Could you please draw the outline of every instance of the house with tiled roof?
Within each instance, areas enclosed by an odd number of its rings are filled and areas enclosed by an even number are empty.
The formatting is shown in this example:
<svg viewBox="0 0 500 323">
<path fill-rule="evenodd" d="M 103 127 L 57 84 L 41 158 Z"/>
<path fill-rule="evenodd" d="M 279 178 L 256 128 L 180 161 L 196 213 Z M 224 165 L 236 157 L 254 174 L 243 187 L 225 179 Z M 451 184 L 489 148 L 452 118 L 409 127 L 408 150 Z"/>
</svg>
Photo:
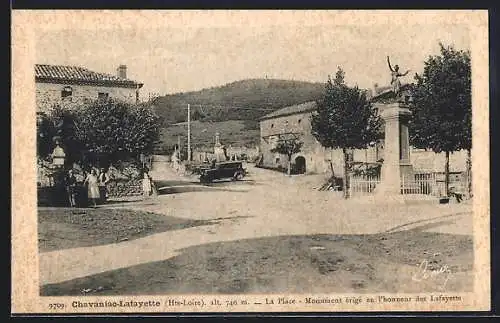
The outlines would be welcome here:
<svg viewBox="0 0 500 323">
<path fill-rule="evenodd" d="M 93 71 L 83 67 L 77 66 L 50 65 L 40 64 L 36 64 L 34 69 L 35 75 L 36 99 L 37 111 L 42 112 L 47 112 L 56 105 L 70 106 L 87 103 L 96 100 L 103 100 L 112 99 L 121 100 L 130 103 L 137 103 L 139 100 L 139 91 L 144 84 L 127 78 L 127 69 L 126 65 L 120 65 L 117 69 L 116 75 L 109 74 Z"/>
</svg>

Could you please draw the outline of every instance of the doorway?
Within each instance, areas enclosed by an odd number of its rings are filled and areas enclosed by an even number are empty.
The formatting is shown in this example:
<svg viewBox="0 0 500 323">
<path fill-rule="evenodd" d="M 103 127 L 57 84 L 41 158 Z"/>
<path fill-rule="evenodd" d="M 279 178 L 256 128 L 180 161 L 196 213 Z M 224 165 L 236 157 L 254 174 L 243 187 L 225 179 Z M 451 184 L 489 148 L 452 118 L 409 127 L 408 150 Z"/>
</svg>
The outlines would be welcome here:
<svg viewBox="0 0 500 323">
<path fill-rule="evenodd" d="M 302 174 L 306 173 L 306 160 L 303 156 L 299 156 L 295 158 L 295 167 L 297 174 Z"/>
</svg>

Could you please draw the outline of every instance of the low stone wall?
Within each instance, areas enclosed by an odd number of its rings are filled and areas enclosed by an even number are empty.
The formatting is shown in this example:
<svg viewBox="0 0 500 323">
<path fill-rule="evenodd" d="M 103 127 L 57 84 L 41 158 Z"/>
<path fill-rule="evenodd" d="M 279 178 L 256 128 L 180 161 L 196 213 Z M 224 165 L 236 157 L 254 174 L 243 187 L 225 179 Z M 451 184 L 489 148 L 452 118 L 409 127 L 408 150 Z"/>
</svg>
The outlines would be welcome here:
<svg viewBox="0 0 500 323">
<path fill-rule="evenodd" d="M 108 197 L 120 197 L 133 196 L 137 196 L 142 194 L 142 179 L 134 179 L 130 180 L 113 180 L 109 182 L 107 186 L 108 190 Z"/>
</svg>

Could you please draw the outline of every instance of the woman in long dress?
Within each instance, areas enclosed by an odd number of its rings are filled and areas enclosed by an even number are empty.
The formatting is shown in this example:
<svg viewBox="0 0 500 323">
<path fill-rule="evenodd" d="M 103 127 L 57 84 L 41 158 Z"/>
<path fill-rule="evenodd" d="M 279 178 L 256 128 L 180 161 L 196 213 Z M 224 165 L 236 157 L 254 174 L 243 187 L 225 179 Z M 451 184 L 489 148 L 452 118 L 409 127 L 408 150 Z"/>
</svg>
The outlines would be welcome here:
<svg viewBox="0 0 500 323">
<path fill-rule="evenodd" d="M 85 182 L 87 184 L 88 190 L 88 196 L 89 200 L 93 202 L 93 207 L 96 207 L 97 203 L 97 201 L 100 197 L 99 189 L 98 184 L 99 183 L 97 174 L 95 170 L 96 169 L 92 169 L 90 174 L 86 177 Z"/>
</svg>

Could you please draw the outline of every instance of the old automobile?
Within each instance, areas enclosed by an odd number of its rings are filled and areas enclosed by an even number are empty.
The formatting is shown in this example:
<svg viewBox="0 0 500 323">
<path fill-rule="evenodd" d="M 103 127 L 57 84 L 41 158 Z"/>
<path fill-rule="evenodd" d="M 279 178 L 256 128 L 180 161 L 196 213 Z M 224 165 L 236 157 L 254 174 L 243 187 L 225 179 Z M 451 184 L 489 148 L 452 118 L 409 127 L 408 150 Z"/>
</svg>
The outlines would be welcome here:
<svg viewBox="0 0 500 323">
<path fill-rule="evenodd" d="M 209 168 L 201 169 L 200 182 L 205 183 L 209 183 L 215 180 L 222 179 L 241 180 L 246 174 L 246 170 L 242 166 L 242 162 L 221 162 L 216 164 Z"/>
</svg>

